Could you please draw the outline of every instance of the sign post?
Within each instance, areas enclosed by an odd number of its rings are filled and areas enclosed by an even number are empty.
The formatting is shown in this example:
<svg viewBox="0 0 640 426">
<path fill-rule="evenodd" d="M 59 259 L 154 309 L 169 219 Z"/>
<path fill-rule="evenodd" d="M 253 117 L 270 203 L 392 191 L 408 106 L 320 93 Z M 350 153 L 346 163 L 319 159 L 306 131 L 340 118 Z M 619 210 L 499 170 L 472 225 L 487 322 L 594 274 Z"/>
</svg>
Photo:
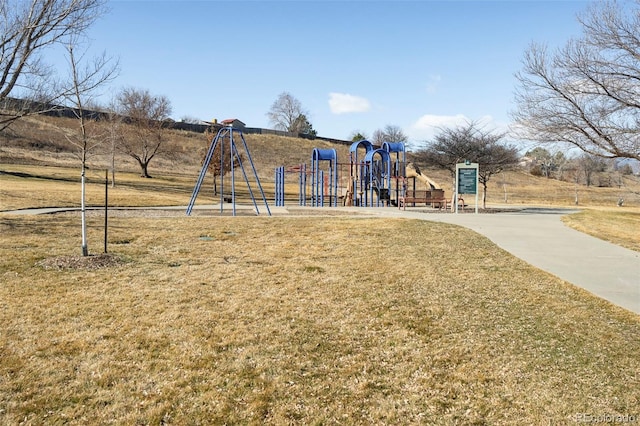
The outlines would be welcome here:
<svg viewBox="0 0 640 426">
<path fill-rule="evenodd" d="M 475 195 L 475 213 L 478 214 L 478 198 L 479 176 L 479 164 L 467 161 L 464 163 L 460 163 L 456 164 L 456 192 L 454 200 L 455 200 L 455 213 L 458 213 L 458 201 L 459 195 L 468 194 Z"/>
</svg>

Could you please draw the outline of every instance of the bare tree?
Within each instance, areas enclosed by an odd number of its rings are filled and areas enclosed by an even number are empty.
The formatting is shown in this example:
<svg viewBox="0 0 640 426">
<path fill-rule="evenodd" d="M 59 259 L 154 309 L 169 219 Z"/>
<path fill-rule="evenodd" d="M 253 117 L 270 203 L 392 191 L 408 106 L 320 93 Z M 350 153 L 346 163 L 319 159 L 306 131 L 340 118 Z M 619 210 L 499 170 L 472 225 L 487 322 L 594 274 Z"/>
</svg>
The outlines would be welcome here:
<svg viewBox="0 0 640 426">
<path fill-rule="evenodd" d="M 389 124 L 384 127 L 384 129 L 378 129 L 374 131 L 371 142 L 375 145 L 381 145 L 385 142 L 405 142 L 408 138 L 399 126 Z"/>
<path fill-rule="evenodd" d="M 148 90 L 139 90 L 131 88 L 121 90 L 117 97 L 117 104 L 118 112 L 130 124 L 119 142 L 119 149 L 137 161 L 141 169 L 141 177 L 150 178 L 148 167 L 152 159 L 160 152 L 163 145 L 166 141 L 166 122 L 171 112 L 170 102 L 166 96 L 152 96 Z"/>
<path fill-rule="evenodd" d="M 449 171 L 453 180 L 455 177 L 457 164 L 468 160 L 479 164 L 478 178 L 483 187 L 482 208 L 486 208 L 487 185 L 491 177 L 518 164 L 518 152 L 516 148 L 502 143 L 504 134 L 483 130 L 474 122 L 467 122 L 466 124 L 451 128 L 443 128 L 433 141 L 414 153 L 416 160 L 426 166 L 434 166 Z"/>
<path fill-rule="evenodd" d="M 479 182 L 483 187 L 482 200 L 482 208 L 486 210 L 486 199 L 488 187 L 488 183 L 492 176 L 500 173 L 506 170 L 512 169 L 517 165 L 519 160 L 517 148 L 511 145 L 502 144 L 499 139 L 490 138 L 484 142 L 478 140 L 479 151 L 474 161 L 479 164 L 478 178 Z"/>
<path fill-rule="evenodd" d="M 385 142 L 386 138 L 386 137 L 383 130 L 379 129 L 378 129 L 373 132 L 370 142 L 375 145 L 380 146 Z"/>
<path fill-rule="evenodd" d="M 456 171 L 456 164 L 472 159 L 476 149 L 472 142 L 483 139 L 483 135 L 476 124 L 472 122 L 467 122 L 466 124 L 455 127 L 445 128 L 441 128 L 433 141 L 427 142 L 425 147 L 415 152 L 416 161 L 426 166 L 434 166 L 441 169 L 448 170 L 454 179 Z"/>
<path fill-rule="evenodd" d="M 108 150 L 110 157 L 111 181 L 111 186 L 113 189 L 116 185 L 116 153 L 118 152 L 118 148 L 123 144 L 123 137 L 124 133 L 123 128 L 123 118 L 116 112 L 118 108 L 116 99 L 112 98 L 106 112 L 105 110 L 106 124 L 106 128 L 108 144 Z"/>
<path fill-rule="evenodd" d="M 401 128 L 395 125 L 386 125 L 383 131 L 385 139 L 385 142 L 406 142 L 408 138 Z"/>
<path fill-rule="evenodd" d="M 65 95 L 65 99 L 73 106 L 73 110 L 79 121 L 79 134 L 77 138 L 69 138 L 70 142 L 78 148 L 77 152 L 81 163 L 81 216 L 82 238 L 82 255 L 87 257 L 88 251 L 86 224 L 86 202 L 85 198 L 87 158 L 91 150 L 103 141 L 91 137 L 88 131 L 85 107 L 91 100 L 92 96 L 96 94 L 97 89 L 117 76 L 118 65 L 104 54 L 90 62 L 84 62 L 84 55 L 76 56 L 75 48 L 78 44 L 77 38 L 71 37 L 67 46 L 68 58 L 70 69 L 70 83 L 67 85 L 73 89 Z"/>
<path fill-rule="evenodd" d="M 301 102 L 288 92 L 282 92 L 274 102 L 271 107 L 267 115 L 271 123 L 275 129 L 291 132 L 297 132 L 296 126 L 300 124 L 300 117 L 305 115 L 305 120 L 309 113 L 303 109 Z"/>
<path fill-rule="evenodd" d="M 73 91 L 72 87 L 60 85 L 55 79 L 54 70 L 42 61 L 41 54 L 48 48 L 60 42 L 66 43 L 69 36 L 81 34 L 100 16 L 104 13 L 105 0 L 0 0 L 0 130 L 4 129 L 17 119 L 26 115 L 37 113 L 53 107 L 52 103 L 60 100 L 68 93 Z"/>
<path fill-rule="evenodd" d="M 607 167 L 606 161 L 600 157 L 586 153 L 584 153 L 576 159 L 576 171 L 581 172 L 584 177 L 584 182 L 587 187 L 591 186 L 595 182 L 593 182 L 595 174 L 605 171 Z"/>
<path fill-rule="evenodd" d="M 583 37 L 568 41 L 564 47 L 552 53 L 542 44 L 532 44 L 525 53 L 522 70 L 516 74 L 519 84 L 516 94 L 517 108 L 513 115 L 521 137 L 542 142 L 563 142 L 576 147 L 587 153 L 607 158 L 640 158 L 640 2 L 630 3 L 604 1 L 595 3 L 578 18 L 583 28 Z"/>
</svg>

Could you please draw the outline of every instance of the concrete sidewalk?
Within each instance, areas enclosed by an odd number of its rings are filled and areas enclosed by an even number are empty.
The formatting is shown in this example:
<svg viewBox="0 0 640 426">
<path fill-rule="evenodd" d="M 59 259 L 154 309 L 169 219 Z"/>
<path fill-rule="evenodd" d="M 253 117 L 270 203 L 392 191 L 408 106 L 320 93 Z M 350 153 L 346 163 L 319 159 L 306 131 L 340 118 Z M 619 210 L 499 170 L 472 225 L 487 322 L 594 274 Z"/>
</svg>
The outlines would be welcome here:
<svg viewBox="0 0 640 426">
<path fill-rule="evenodd" d="M 415 211 L 386 211 L 378 209 L 377 214 L 396 217 L 408 217 L 425 220 L 455 224 L 469 228 L 487 237 L 503 249 L 533 265 L 630 311 L 640 314 L 640 253 L 598 239 L 570 228 L 561 221 L 562 216 L 573 211 L 560 209 L 524 209 L 520 212 L 485 214 L 462 213 L 458 214 L 446 214 L 422 213 Z"/>
</svg>

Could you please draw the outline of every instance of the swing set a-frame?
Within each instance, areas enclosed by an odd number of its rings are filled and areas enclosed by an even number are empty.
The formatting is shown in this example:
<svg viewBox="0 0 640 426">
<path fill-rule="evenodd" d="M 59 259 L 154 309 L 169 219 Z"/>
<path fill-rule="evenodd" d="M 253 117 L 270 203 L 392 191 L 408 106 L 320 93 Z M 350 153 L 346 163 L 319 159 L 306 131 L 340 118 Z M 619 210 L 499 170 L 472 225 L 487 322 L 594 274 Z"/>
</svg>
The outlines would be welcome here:
<svg viewBox="0 0 640 426">
<path fill-rule="evenodd" d="M 230 198 L 233 216 L 236 216 L 236 190 L 235 186 L 236 174 L 236 169 L 240 169 L 247 185 L 249 195 L 252 201 L 256 214 L 260 214 L 258 206 L 250 180 L 245 169 L 242 152 L 249 164 L 254 178 L 254 183 L 258 188 L 268 214 L 271 217 L 271 213 L 266 198 L 242 131 L 233 127 L 227 126 L 221 128 L 211 142 L 204 161 L 196 184 L 193 191 L 190 202 L 186 211 L 187 216 L 191 215 L 197 197 L 216 150 L 219 149 L 220 153 L 219 157 L 220 161 L 220 213 L 223 213 L 225 201 Z M 230 173 L 231 186 L 230 197 L 225 197 L 224 184 L 224 180 L 225 173 Z M 227 167 L 229 170 L 225 172 L 225 157 L 231 159 Z M 238 145 L 235 141 L 239 139 L 241 152 L 238 149 Z"/>
</svg>

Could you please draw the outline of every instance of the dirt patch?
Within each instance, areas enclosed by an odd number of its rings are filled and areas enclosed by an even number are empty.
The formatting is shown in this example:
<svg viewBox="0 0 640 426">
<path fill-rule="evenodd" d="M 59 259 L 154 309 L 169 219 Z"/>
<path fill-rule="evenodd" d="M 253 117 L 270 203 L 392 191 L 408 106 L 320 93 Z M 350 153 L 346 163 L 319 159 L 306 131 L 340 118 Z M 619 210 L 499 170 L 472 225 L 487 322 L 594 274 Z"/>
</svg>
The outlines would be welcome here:
<svg viewBox="0 0 640 426">
<path fill-rule="evenodd" d="M 102 254 L 98 255 L 81 256 L 79 255 L 73 256 L 61 256 L 43 259 L 35 264 L 38 266 L 48 270 L 52 269 L 59 270 L 76 269 L 93 270 L 102 269 L 124 265 L 125 261 L 116 255 L 108 254 Z"/>
</svg>

